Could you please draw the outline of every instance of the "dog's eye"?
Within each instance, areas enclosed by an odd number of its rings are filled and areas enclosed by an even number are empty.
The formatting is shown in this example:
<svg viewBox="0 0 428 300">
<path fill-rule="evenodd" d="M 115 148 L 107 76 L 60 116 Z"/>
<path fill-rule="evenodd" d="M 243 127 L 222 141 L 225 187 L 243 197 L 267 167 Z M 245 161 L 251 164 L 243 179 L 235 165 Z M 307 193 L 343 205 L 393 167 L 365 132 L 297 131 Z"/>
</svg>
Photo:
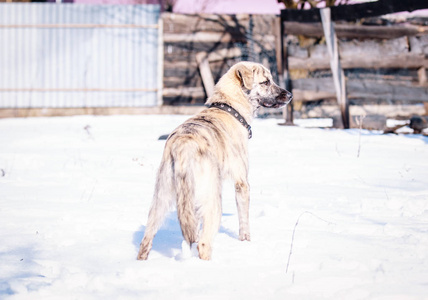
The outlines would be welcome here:
<svg viewBox="0 0 428 300">
<path fill-rule="evenodd" d="M 268 85 L 270 85 L 270 81 L 268 80 L 265 81 L 260 83 L 262 85 L 270 86 Z"/>
</svg>

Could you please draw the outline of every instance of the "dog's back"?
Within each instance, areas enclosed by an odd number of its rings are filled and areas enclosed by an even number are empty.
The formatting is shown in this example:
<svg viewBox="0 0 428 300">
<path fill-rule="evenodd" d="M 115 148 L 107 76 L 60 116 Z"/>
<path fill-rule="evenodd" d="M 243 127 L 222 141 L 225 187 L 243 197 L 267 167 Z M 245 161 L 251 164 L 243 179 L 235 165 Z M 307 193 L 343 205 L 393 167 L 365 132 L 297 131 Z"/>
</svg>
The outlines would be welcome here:
<svg viewBox="0 0 428 300">
<path fill-rule="evenodd" d="M 222 118 L 217 115 L 213 115 L 214 110 L 204 111 L 188 120 L 174 131 L 169 137 L 166 144 L 164 153 L 168 153 L 164 160 L 168 161 L 171 171 L 159 173 L 160 180 L 165 180 L 164 176 L 172 176 L 174 190 L 177 206 L 177 212 L 184 239 L 190 244 L 197 242 L 198 220 L 203 219 L 203 210 L 212 209 L 221 209 L 221 200 L 217 195 L 221 195 L 221 182 L 226 173 L 225 166 L 230 166 L 225 160 L 229 158 L 230 148 L 232 138 L 226 129 L 227 125 Z M 212 207 L 212 202 L 216 203 L 216 207 Z M 206 223 L 210 220 L 201 220 Z M 238 149 L 232 152 L 237 153 Z"/>
</svg>

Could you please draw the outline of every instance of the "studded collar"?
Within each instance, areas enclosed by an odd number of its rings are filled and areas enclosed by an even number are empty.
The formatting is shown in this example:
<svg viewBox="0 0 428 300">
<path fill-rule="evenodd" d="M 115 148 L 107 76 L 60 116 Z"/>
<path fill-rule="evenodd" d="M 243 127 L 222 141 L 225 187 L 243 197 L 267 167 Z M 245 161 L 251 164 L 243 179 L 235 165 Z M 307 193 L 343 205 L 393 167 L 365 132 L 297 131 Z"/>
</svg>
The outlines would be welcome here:
<svg viewBox="0 0 428 300">
<path fill-rule="evenodd" d="M 209 108 L 218 108 L 222 110 L 227 112 L 236 118 L 247 130 L 249 135 L 248 136 L 249 140 L 250 138 L 251 140 L 252 134 L 251 126 L 246 122 L 245 118 L 241 115 L 231 106 L 225 103 L 222 103 L 216 102 L 211 104 L 210 104 Z"/>
</svg>

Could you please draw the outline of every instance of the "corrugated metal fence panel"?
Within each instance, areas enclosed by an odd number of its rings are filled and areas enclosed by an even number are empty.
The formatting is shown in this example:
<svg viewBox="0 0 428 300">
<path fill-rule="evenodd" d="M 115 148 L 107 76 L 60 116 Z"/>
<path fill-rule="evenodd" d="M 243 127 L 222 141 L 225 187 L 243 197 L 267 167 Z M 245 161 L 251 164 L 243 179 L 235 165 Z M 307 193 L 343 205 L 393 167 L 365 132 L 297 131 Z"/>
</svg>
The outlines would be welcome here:
<svg viewBox="0 0 428 300">
<path fill-rule="evenodd" d="M 158 78 L 158 50 L 160 5 L 89 5 L 42 3 L 0 3 L 0 108 L 57 107 L 130 107 L 153 106 L 158 104 L 157 96 L 161 91 Z"/>
</svg>

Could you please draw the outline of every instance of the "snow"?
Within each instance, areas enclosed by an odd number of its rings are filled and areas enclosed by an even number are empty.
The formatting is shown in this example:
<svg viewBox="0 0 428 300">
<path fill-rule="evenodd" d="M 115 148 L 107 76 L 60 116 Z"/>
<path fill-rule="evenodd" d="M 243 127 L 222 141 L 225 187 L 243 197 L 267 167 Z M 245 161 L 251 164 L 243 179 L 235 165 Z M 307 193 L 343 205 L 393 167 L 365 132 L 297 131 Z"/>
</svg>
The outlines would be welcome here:
<svg viewBox="0 0 428 300">
<path fill-rule="evenodd" d="M 169 133 L 188 116 L 86 116 L 51 118 L 1 119 L 0 127 L 0 299 L 428 299 L 428 138 L 420 135 L 384 135 L 379 132 L 308 128 L 301 119 L 295 127 L 278 126 L 276 119 L 255 119 L 252 125 L 254 137 L 249 141 L 251 197 L 250 220 L 252 242 L 238 241 L 238 222 L 232 183 L 226 183 L 224 188 L 222 226 L 216 237 L 211 261 L 199 261 L 195 248 L 183 252 L 181 232 L 174 212 L 169 215 L 154 241 L 154 245 L 148 261 L 136 261 L 139 242 L 143 235 L 157 170 L 164 144 L 157 137 Z"/>
</svg>

